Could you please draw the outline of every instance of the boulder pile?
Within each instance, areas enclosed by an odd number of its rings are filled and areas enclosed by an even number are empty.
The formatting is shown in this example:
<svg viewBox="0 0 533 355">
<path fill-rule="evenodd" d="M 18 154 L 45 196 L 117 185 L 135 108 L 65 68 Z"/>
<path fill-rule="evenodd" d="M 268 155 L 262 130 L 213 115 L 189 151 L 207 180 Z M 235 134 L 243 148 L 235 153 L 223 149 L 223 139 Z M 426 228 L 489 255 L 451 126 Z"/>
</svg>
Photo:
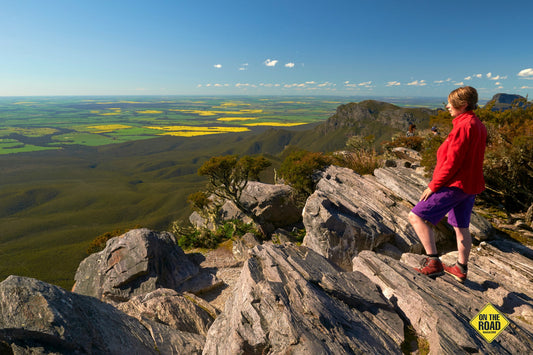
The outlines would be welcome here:
<svg viewBox="0 0 533 355">
<path fill-rule="evenodd" d="M 249 236 L 231 248 L 220 249 L 204 254 L 183 252 L 170 233 L 139 229 L 109 240 L 104 250 L 90 256 L 79 264 L 73 293 L 32 278 L 11 276 L 0 283 L 0 354 L 96 353 L 115 354 L 339 354 L 372 353 L 394 354 L 423 352 L 440 353 L 526 354 L 533 352 L 533 250 L 516 242 L 498 236 L 487 221 L 477 215 L 473 218 L 471 230 L 477 241 L 472 251 L 467 280 L 463 285 L 447 275 L 431 279 L 412 270 L 421 262 L 422 247 L 407 220 L 407 215 L 428 181 L 414 169 L 403 166 L 379 169 L 371 176 L 360 176 L 347 169 L 331 166 L 318 175 L 317 189 L 309 198 L 302 214 L 306 234 L 303 244 L 262 242 Z M 469 323 L 489 302 L 511 323 L 491 343 Z M 441 250 L 454 243 L 453 230 L 442 220 L 436 229 Z M 441 256 L 444 263 L 455 263 L 457 252 L 451 251 Z M 282 220 L 271 228 L 283 225 L 282 215 L 272 211 L 268 214 Z M 257 209 L 269 210 L 257 201 Z"/>
</svg>

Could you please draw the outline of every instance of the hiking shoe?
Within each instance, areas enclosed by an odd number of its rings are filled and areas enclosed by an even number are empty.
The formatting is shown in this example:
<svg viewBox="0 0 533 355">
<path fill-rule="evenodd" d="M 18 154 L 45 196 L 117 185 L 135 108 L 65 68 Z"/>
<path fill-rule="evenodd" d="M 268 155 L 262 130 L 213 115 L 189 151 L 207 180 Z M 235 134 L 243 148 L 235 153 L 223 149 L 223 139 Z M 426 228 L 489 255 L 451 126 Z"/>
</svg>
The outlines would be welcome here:
<svg viewBox="0 0 533 355">
<path fill-rule="evenodd" d="M 428 258 L 425 259 L 423 264 L 421 268 L 415 268 L 415 272 L 416 271 L 427 276 L 432 277 L 440 276 L 444 274 L 443 269 L 443 265 L 440 259 L 432 259 L 428 257 Z"/>
<path fill-rule="evenodd" d="M 444 265 L 444 272 L 452 276 L 458 281 L 463 284 L 466 279 L 467 273 L 463 273 L 457 265 L 457 264 L 452 265 L 454 266 L 450 266 Z"/>
</svg>

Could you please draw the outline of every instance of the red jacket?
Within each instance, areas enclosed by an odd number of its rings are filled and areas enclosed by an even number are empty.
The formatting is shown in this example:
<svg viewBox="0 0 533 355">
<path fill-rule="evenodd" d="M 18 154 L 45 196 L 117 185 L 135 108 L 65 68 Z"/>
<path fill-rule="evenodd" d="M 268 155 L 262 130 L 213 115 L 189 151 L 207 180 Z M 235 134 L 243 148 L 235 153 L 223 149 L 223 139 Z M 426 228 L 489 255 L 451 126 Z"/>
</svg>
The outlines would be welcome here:
<svg viewBox="0 0 533 355">
<path fill-rule="evenodd" d="M 486 142 L 487 132 L 485 127 L 472 110 L 459 115 L 453 119 L 453 129 L 437 151 L 437 164 L 433 174 L 432 180 L 428 186 L 434 193 L 444 186 L 451 187 L 457 187 L 469 194 L 480 194 L 485 188 L 485 183 L 483 175 L 483 164 Z"/>
</svg>

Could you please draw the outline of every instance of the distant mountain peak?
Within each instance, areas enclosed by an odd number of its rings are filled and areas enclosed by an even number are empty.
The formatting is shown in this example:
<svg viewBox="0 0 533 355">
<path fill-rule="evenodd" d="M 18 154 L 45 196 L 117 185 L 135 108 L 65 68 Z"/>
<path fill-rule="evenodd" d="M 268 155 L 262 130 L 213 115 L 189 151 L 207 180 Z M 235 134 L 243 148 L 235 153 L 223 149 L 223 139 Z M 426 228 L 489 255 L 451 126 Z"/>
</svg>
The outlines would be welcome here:
<svg viewBox="0 0 533 355">
<path fill-rule="evenodd" d="M 492 99 L 486 104 L 488 105 L 493 104 L 492 111 L 501 111 L 506 110 L 512 107 L 514 102 L 518 100 L 524 101 L 523 103 L 519 103 L 518 106 L 522 106 L 526 101 L 526 100 L 523 96 L 515 94 L 498 93 L 492 97 Z"/>
</svg>

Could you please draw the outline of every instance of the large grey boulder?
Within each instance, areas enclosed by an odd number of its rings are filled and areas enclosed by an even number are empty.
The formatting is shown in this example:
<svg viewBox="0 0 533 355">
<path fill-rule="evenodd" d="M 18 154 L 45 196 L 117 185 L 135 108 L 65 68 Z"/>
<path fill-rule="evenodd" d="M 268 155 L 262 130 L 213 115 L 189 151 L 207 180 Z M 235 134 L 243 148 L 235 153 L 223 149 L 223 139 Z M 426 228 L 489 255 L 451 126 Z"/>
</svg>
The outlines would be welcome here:
<svg viewBox="0 0 533 355">
<path fill-rule="evenodd" d="M 267 244 L 253 248 L 251 257 L 245 262 L 242 272 L 224 309 L 208 331 L 204 354 L 320 354 L 375 353 L 400 354 L 400 344 L 403 340 L 403 322 L 372 282 L 360 273 L 348 272 L 341 273 L 324 258 L 306 247 Z"/>
<path fill-rule="evenodd" d="M 112 238 L 108 241 L 104 250 L 89 256 L 80 263 L 75 276 L 74 292 L 95 297 L 102 300 L 112 302 L 123 302 L 134 296 L 148 293 L 158 288 L 167 288 L 183 291 L 182 286 L 200 273 L 198 265 L 191 261 L 183 251 L 175 242 L 171 232 L 156 232 L 146 229 L 137 229 L 130 231 L 119 237 Z M 207 282 L 206 277 L 202 277 L 202 282 Z M 196 286 L 192 284 L 189 289 Z"/>
<path fill-rule="evenodd" d="M 531 281 L 533 277 L 533 263 L 530 259 L 512 252 L 505 252 L 485 243 L 473 250 L 469 265 L 468 280 L 462 285 L 448 275 L 433 279 L 415 272 L 412 268 L 419 265 L 421 255 L 404 254 L 402 262 L 370 251 L 362 251 L 353 261 L 353 270 L 363 273 L 375 283 L 386 297 L 394 303 L 400 313 L 404 315 L 418 335 L 426 339 L 430 347 L 430 353 L 441 354 L 475 353 L 492 354 L 522 354 L 531 353 L 533 349 L 533 287 Z M 511 323 L 491 344 L 484 340 L 469 323 L 483 308 L 489 302 L 498 308 Z M 456 259 L 458 253 L 454 252 L 441 257 L 445 263 L 452 264 Z"/>
<path fill-rule="evenodd" d="M 198 335 L 177 331 L 165 325 L 156 323 L 142 324 L 136 319 L 95 298 L 68 292 L 58 287 L 34 279 L 15 276 L 10 276 L 0 284 L 0 349 L 2 353 L 25 354 L 166 354 L 179 353 L 196 354 L 201 353 L 204 338 Z"/>
<path fill-rule="evenodd" d="M 260 224 L 264 232 L 269 233 L 273 232 L 276 228 L 291 225 L 298 222 L 301 218 L 301 211 L 296 205 L 292 197 L 294 191 L 290 186 L 282 184 L 269 184 L 253 181 L 249 181 L 242 194 L 240 201 L 248 210 L 252 211 L 255 216 L 256 221 Z M 252 220 L 239 210 L 233 202 L 225 200 L 219 212 L 219 220 L 226 221 L 236 219 L 240 219 L 246 222 L 252 222 Z M 194 211 L 189 218 L 191 224 L 197 227 L 210 227 L 209 223 L 201 215 Z"/>
<path fill-rule="evenodd" d="M 193 294 L 188 293 L 182 294 L 170 289 L 158 289 L 145 295 L 136 296 L 126 302 L 120 303 L 116 307 L 127 314 L 136 318 L 143 323 L 147 320 L 167 325 L 174 329 L 186 332 L 205 336 L 208 329 L 216 317 L 217 311 L 205 301 Z"/>
<path fill-rule="evenodd" d="M 303 244 L 314 250 L 346 270 L 351 270 L 353 257 L 361 250 L 371 250 L 387 242 L 395 244 L 401 251 L 422 252 L 422 246 L 407 218 L 409 212 L 412 207 L 387 188 L 378 183 L 374 177 L 369 175 L 361 176 L 349 169 L 330 165 L 326 170 L 320 173 L 315 192 L 308 198 L 302 214 L 306 233 Z M 436 238 L 442 239 L 441 233 Z"/>
</svg>

